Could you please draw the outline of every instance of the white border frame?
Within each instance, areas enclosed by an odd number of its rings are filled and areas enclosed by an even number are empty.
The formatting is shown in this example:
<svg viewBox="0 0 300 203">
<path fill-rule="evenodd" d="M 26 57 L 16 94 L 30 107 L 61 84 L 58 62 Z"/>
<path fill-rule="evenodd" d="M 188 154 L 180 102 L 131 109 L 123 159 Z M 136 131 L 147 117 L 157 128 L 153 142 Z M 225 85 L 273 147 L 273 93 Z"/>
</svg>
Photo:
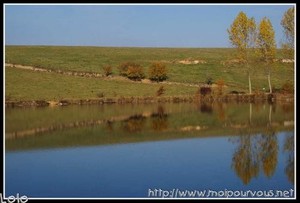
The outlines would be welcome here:
<svg viewBox="0 0 300 203">
<path fill-rule="evenodd" d="M 163 4 L 155 3 L 114 3 L 71 3 L 70 4 L 64 3 L 29 3 L 4 3 L 3 6 L 3 68 L 3 99 L 3 111 L 4 115 L 3 120 L 3 165 L 3 201 L 7 200 L 8 197 L 5 196 L 5 6 L 13 5 L 16 6 L 21 5 L 26 6 L 26 5 L 30 6 L 35 5 L 45 6 L 49 5 L 53 6 L 57 5 L 62 6 L 66 5 L 69 6 L 121 6 L 143 6 L 147 5 L 154 6 L 209 6 L 241 6 L 266 5 L 287 5 L 294 6 L 296 14 L 297 14 L 296 9 L 296 3 L 251 3 L 225 3 L 192 3 L 188 4 L 184 3 L 161 3 Z M 294 96 L 294 104 L 295 108 L 294 115 L 294 159 L 295 159 L 294 166 L 294 198 L 242 198 L 243 200 L 246 199 L 260 200 L 269 199 L 296 199 L 297 190 L 296 187 L 296 141 L 296 79 L 296 53 L 297 49 L 295 48 L 294 55 L 295 62 L 294 63 L 294 87 L 295 91 Z M 47 199 L 54 200 L 63 200 L 67 199 L 74 200 L 80 199 L 78 200 L 104 199 L 138 199 L 136 200 L 145 199 L 157 200 L 164 199 L 173 199 L 190 200 L 194 199 L 199 200 L 218 199 L 216 200 L 225 199 L 240 199 L 238 198 L 148 198 L 150 197 L 144 198 L 30 198 L 29 196 L 28 200 L 32 199 L 35 200 L 43 200 Z M 294 27 L 295 36 L 294 47 L 296 46 L 296 26 Z M 295 26 L 296 24 L 296 16 L 295 14 L 294 18 Z"/>
</svg>

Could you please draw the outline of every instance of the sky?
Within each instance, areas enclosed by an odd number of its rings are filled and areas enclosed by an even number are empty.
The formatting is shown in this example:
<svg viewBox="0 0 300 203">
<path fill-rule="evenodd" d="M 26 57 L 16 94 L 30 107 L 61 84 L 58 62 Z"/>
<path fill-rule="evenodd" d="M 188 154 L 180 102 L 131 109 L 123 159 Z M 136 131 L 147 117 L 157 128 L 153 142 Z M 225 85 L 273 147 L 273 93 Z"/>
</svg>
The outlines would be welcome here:
<svg viewBox="0 0 300 203">
<path fill-rule="evenodd" d="M 277 46 L 284 40 L 283 28 L 280 23 L 285 11 L 294 5 L 290 4 L 265 5 L 261 4 L 257 5 L 206 5 L 202 4 L 184 5 L 113 5 L 96 4 L 90 5 L 85 4 L 75 5 L 19 5 L 5 4 L 4 8 L 5 10 L 5 45 L 52 45 L 75 46 L 103 46 L 126 47 L 193 47 L 197 48 L 206 47 L 230 47 L 230 43 L 227 31 L 233 21 L 240 11 L 245 12 L 248 17 L 254 17 L 257 23 L 265 16 L 270 19 L 274 29 Z"/>
</svg>

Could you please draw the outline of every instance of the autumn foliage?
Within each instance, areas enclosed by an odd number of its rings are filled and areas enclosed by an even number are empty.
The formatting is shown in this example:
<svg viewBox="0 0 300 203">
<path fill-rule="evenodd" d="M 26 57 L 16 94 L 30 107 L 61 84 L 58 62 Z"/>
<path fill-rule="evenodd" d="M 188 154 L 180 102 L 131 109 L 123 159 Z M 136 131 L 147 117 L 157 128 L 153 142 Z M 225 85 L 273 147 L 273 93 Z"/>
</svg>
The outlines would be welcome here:
<svg viewBox="0 0 300 203">
<path fill-rule="evenodd" d="M 223 90 L 225 83 L 223 79 L 220 79 L 216 81 L 217 88 L 219 96 L 220 95 L 224 94 L 223 93 Z"/>
<path fill-rule="evenodd" d="M 167 79 L 167 69 L 165 65 L 166 64 L 160 63 L 153 63 L 149 68 L 149 79 L 153 81 L 158 81 L 156 82 L 162 81 Z"/>
<path fill-rule="evenodd" d="M 160 95 L 164 94 L 165 90 L 164 86 L 160 86 L 158 90 L 156 92 L 156 96 L 162 96 Z"/>
<path fill-rule="evenodd" d="M 138 81 L 144 78 L 145 78 L 144 71 L 142 66 L 138 64 L 130 62 L 127 62 L 122 64 L 118 67 L 120 75 L 123 76 L 124 76 L 132 80 Z"/>
<path fill-rule="evenodd" d="M 291 7 L 285 12 L 281 22 L 281 24 L 284 30 L 285 36 L 285 42 L 282 46 L 288 57 L 290 57 L 294 58 L 294 37 L 295 39 L 294 30 L 294 19 L 295 11 L 294 7 Z"/>
<path fill-rule="evenodd" d="M 107 65 L 103 67 L 103 71 L 105 76 L 108 76 L 112 74 L 112 66 L 108 65 Z"/>
<path fill-rule="evenodd" d="M 229 39 L 233 47 L 235 47 L 237 51 L 239 61 L 241 61 L 245 62 L 248 73 L 249 92 L 251 95 L 252 91 L 252 88 L 250 71 L 249 60 L 249 52 L 255 45 L 256 38 L 257 36 L 255 19 L 253 18 L 248 18 L 246 14 L 244 12 L 240 12 L 237 16 L 228 30 L 227 30 L 229 35 Z"/>
</svg>

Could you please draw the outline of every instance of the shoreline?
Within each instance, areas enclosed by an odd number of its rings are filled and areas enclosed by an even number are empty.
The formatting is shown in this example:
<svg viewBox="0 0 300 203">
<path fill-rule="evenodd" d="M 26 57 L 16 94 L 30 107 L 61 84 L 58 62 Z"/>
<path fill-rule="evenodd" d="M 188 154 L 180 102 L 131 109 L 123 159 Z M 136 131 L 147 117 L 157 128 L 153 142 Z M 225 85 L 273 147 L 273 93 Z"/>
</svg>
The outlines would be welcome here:
<svg viewBox="0 0 300 203">
<path fill-rule="evenodd" d="M 153 97 L 155 96 L 142 97 L 138 96 L 134 97 L 115 97 L 103 98 L 69 99 L 62 99 L 57 101 L 37 100 L 18 100 L 20 101 L 5 100 L 5 107 L 9 108 L 18 107 L 52 107 L 57 106 L 80 105 L 89 105 L 120 104 L 140 104 L 163 103 L 191 103 L 195 102 L 200 103 L 226 103 L 230 102 L 237 103 L 268 103 L 285 102 L 289 103 L 294 102 L 294 94 L 264 93 L 266 94 L 239 94 L 213 95 L 208 95 L 204 96 L 200 95 L 174 96 L 167 96 Z"/>
</svg>

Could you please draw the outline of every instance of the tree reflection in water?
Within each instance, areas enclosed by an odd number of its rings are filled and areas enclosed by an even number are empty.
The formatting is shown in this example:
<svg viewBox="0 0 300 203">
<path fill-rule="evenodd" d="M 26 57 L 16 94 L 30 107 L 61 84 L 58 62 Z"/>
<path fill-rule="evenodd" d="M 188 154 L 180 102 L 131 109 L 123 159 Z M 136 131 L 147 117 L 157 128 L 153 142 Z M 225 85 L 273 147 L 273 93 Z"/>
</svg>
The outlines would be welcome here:
<svg viewBox="0 0 300 203">
<path fill-rule="evenodd" d="M 259 135 L 253 135 L 249 134 L 240 136 L 239 141 L 239 145 L 233 156 L 232 161 L 232 166 L 239 177 L 240 177 L 244 184 L 248 184 L 252 178 L 257 177 L 259 173 L 260 168 L 262 169 L 264 174 L 268 177 L 272 177 L 276 169 L 277 164 L 278 160 L 278 141 L 274 131 L 269 129 L 266 133 Z"/>
<path fill-rule="evenodd" d="M 212 114 L 213 110 L 212 104 L 210 103 L 202 102 L 204 103 L 201 102 L 200 106 L 200 110 L 203 114 L 204 113 Z"/>
<path fill-rule="evenodd" d="M 114 122 L 109 120 L 108 119 L 105 123 L 106 128 L 109 132 L 113 132 L 114 128 L 113 123 L 114 125 Z"/>
<path fill-rule="evenodd" d="M 289 181 L 293 184 L 294 184 L 294 158 L 295 160 L 294 151 L 294 132 L 293 134 L 287 135 L 286 136 L 284 146 L 284 152 L 288 153 L 287 154 L 287 164 L 285 168 L 285 172 Z M 283 104 L 281 107 L 284 112 L 294 112 L 294 105 Z"/>
<path fill-rule="evenodd" d="M 156 131 L 162 131 L 167 129 L 168 127 L 168 115 L 169 114 L 165 113 L 165 110 L 163 106 L 159 105 L 157 108 L 157 112 L 151 114 L 152 122 L 152 129 Z"/>
<path fill-rule="evenodd" d="M 253 127 L 255 127 L 251 125 L 252 107 L 250 104 L 249 123 L 245 130 L 241 131 L 242 135 L 238 138 L 238 146 L 236 150 L 233 155 L 232 162 L 232 167 L 235 171 L 237 175 L 246 185 L 250 183 L 251 179 L 258 176 L 260 169 L 262 169 L 264 174 L 269 178 L 273 176 L 276 169 L 277 164 L 278 160 L 278 142 L 276 134 L 274 129 L 271 124 L 272 120 L 271 118 L 272 116 L 271 112 L 275 110 L 270 105 L 269 112 L 269 122 L 267 125 L 265 132 L 260 135 L 256 135 L 252 131 Z"/>
<path fill-rule="evenodd" d="M 294 184 L 294 132 L 293 134 L 287 135 L 286 136 L 284 146 L 284 152 L 288 153 L 287 154 L 287 164 L 285 168 L 285 172 L 289 181 L 293 184 Z"/>
<path fill-rule="evenodd" d="M 147 118 L 142 115 L 134 115 L 132 116 L 131 116 L 127 119 L 123 121 L 122 120 L 121 128 L 122 128 L 124 132 L 132 133 L 141 132 L 145 124 L 146 119 Z"/>
<path fill-rule="evenodd" d="M 259 139 L 260 149 L 260 157 L 264 174 L 269 178 L 272 177 L 276 169 L 277 164 L 278 160 L 278 141 L 274 131 L 271 127 L 268 127 L 265 133 L 259 136 L 260 140 Z"/>
<path fill-rule="evenodd" d="M 256 143 L 255 137 L 250 135 L 251 134 L 246 134 L 248 135 L 241 136 L 238 141 L 239 145 L 233 156 L 232 161 L 232 166 L 234 169 L 239 178 L 243 181 L 244 184 L 248 184 L 253 177 L 257 177 L 259 173 L 259 160 L 258 151 Z"/>
<path fill-rule="evenodd" d="M 164 107 L 160 105 L 157 107 L 157 111 L 152 113 L 153 114 L 137 114 L 129 117 L 121 121 L 121 128 L 124 132 L 131 133 L 135 133 L 140 132 L 146 128 L 147 126 L 146 127 L 147 120 L 151 119 L 152 123 L 152 129 L 156 131 L 162 131 L 167 129 L 168 127 L 168 115 L 165 111 Z M 107 122 L 106 125 L 108 129 L 109 130 L 113 130 L 112 122 Z"/>
<path fill-rule="evenodd" d="M 218 117 L 218 121 L 219 120 L 223 122 L 226 120 L 226 112 L 225 114 L 226 105 L 225 108 L 223 102 L 218 102 L 217 105 L 217 109 L 216 107 Z"/>
</svg>

